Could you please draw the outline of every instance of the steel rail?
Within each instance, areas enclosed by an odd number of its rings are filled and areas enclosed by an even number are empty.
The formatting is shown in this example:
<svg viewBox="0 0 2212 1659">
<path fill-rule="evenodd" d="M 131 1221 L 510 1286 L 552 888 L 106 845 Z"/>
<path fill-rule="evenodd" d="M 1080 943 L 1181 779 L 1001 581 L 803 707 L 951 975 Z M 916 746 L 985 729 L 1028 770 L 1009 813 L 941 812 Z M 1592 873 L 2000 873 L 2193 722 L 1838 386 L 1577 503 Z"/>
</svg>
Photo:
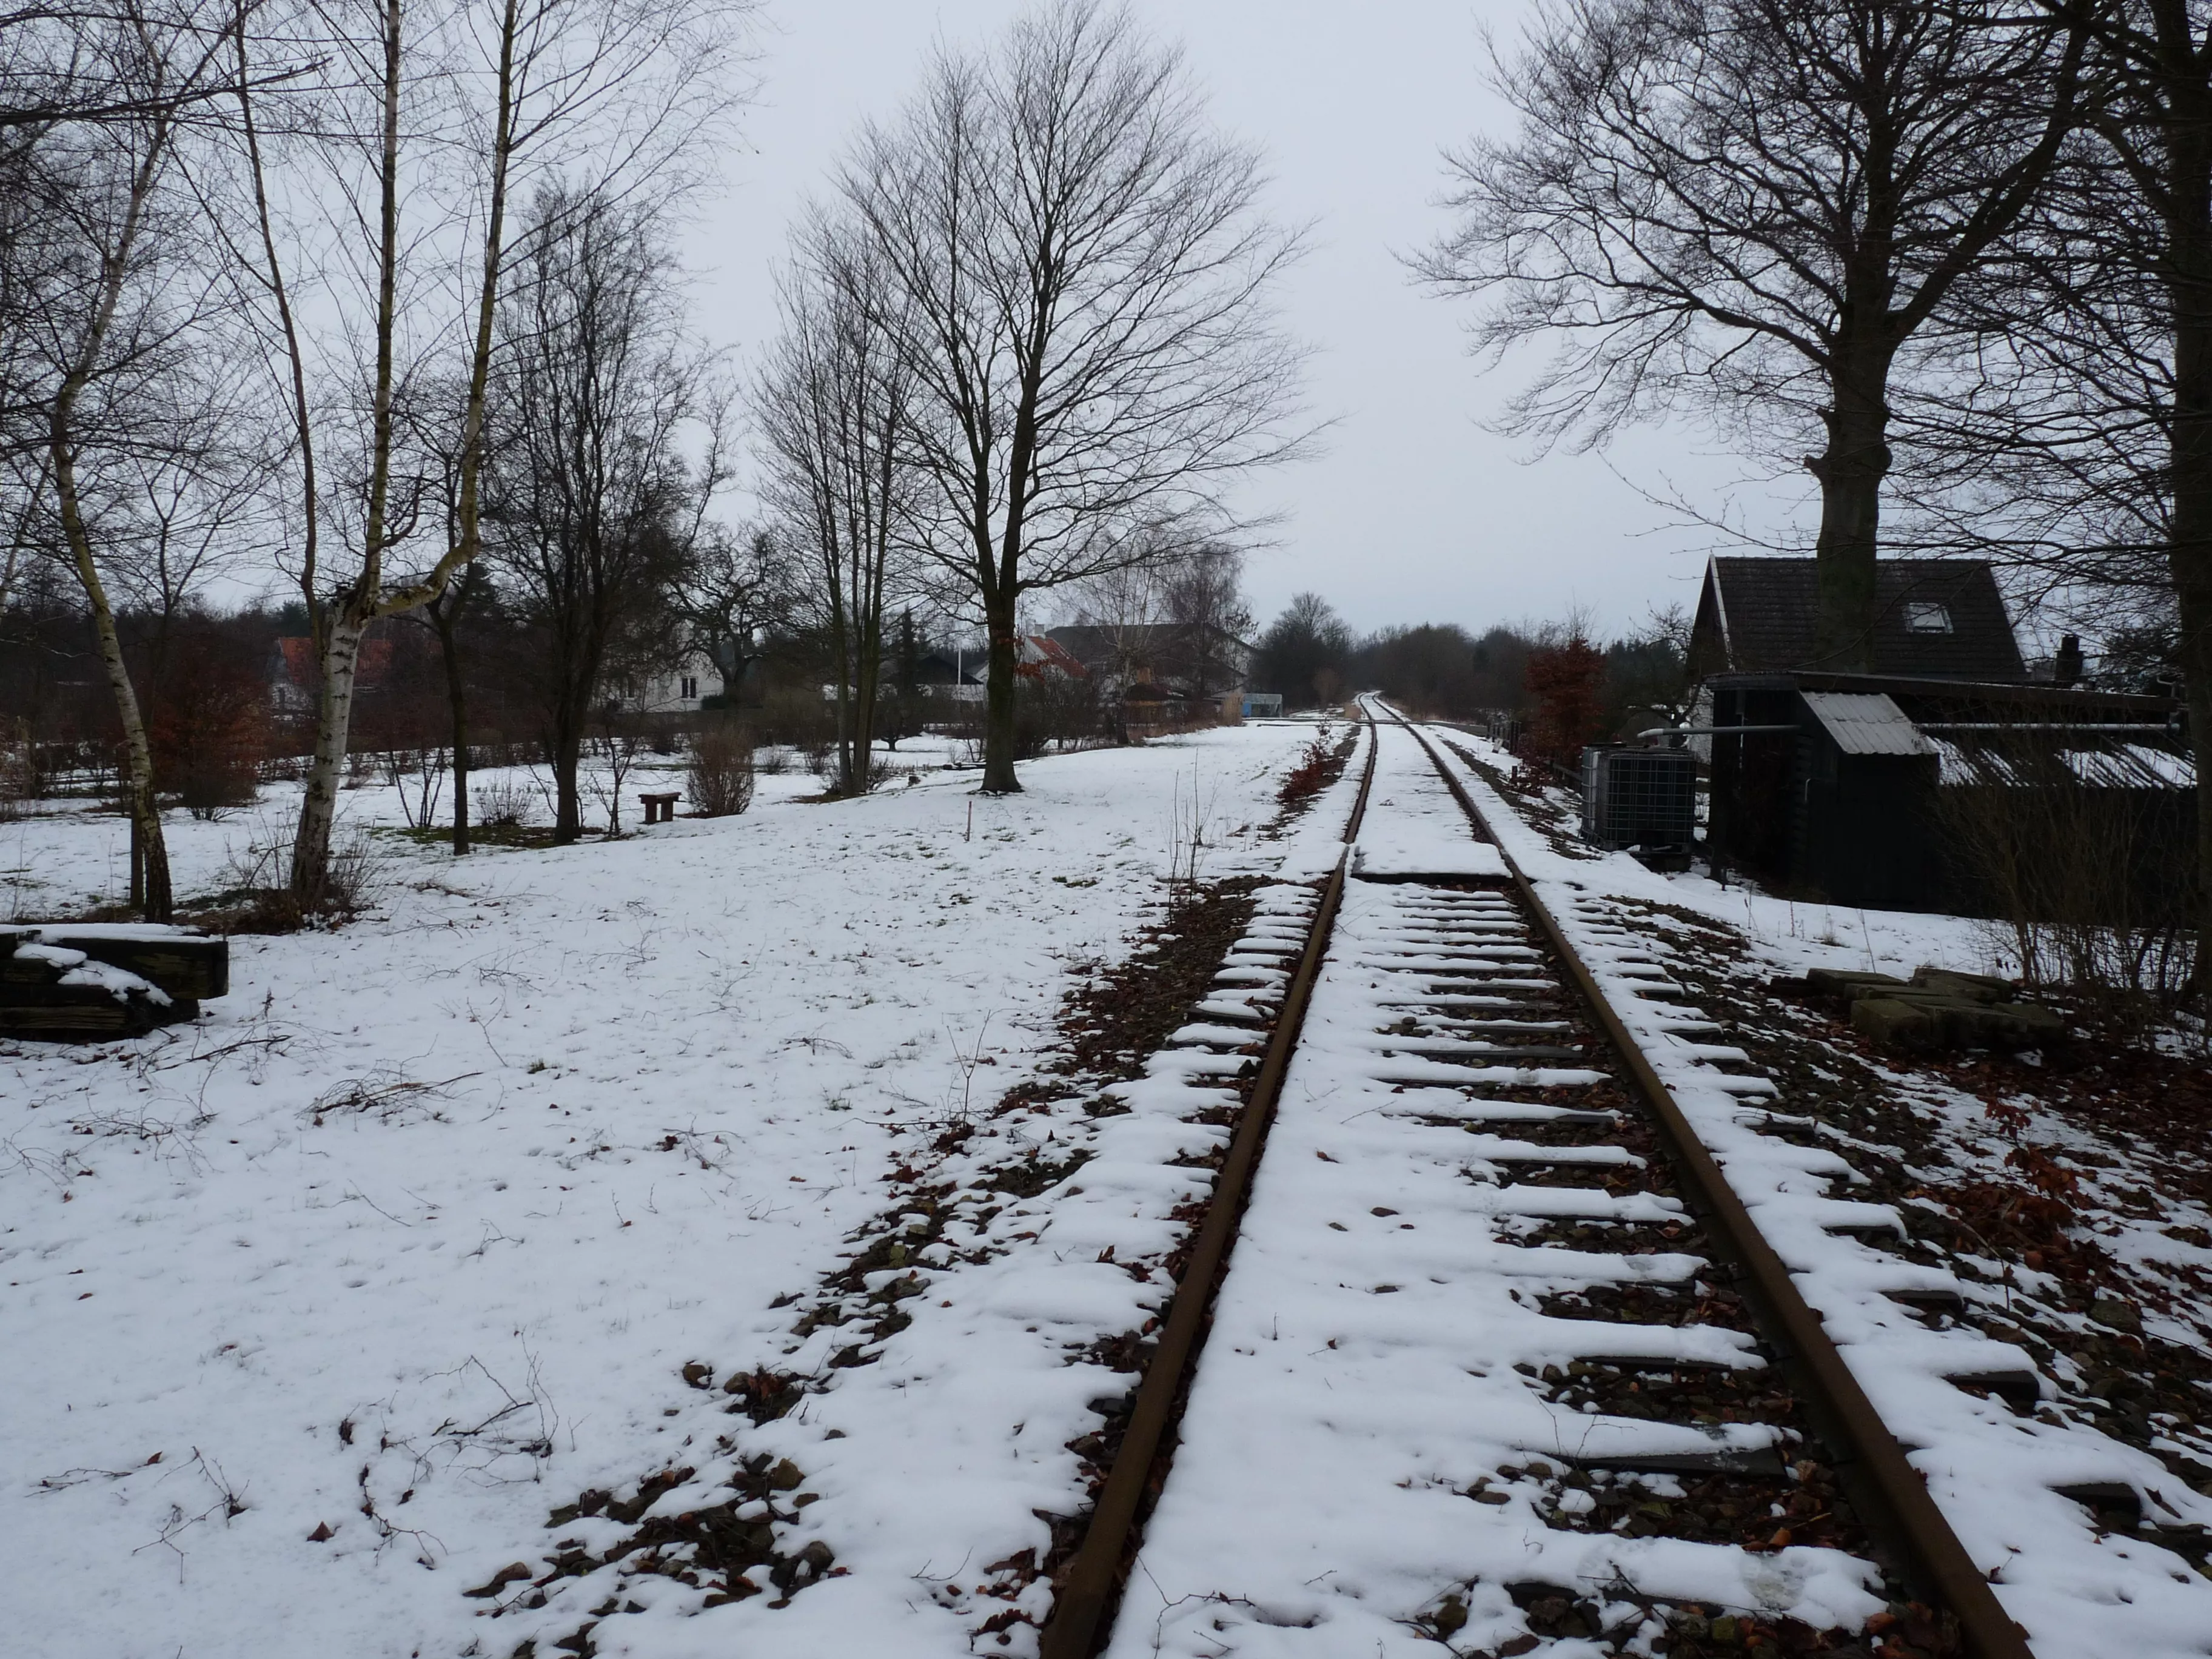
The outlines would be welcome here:
<svg viewBox="0 0 2212 1659">
<path fill-rule="evenodd" d="M 1347 876 L 1351 848 L 1364 818 L 1380 744 L 1379 728 L 1370 714 L 1366 717 L 1368 750 L 1355 802 L 1343 833 L 1344 848 L 1328 878 L 1296 970 L 1285 994 L 1257 1077 L 1237 1127 L 1140 1385 L 1120 1445 L 1077 1551 L 1068 1565 L 1041 1639 L 1041 1659 L 1091 1659 L 1109 1633 L 1124 1578 L 1124 1565 L 1154 1465 L 1202 1346 L 1213 1298 L 1235 1239 L 1244 1202 L 1328 945 Z"/>
<path fill-rule="evenodd" d="M 1386 712 L 1419 741 L 1476 831 L 1496 846 L 1514 884 L 1653 1111 L 1680 1170 L 1746 1275 L 1753 1306 L 1786 1364 L 1810 1387 L 1815 1424 L 1822 1427 L 1838 1474 L 1873 1522 L 1905 1547 L 1907 1577 L 1917 1577 L 1948 1606 L 1968 1650 L 1978 1659 L 2033 1659 L 2023 1632 L 2004 1609 L 1964 1547 L 1777 1253 L 1773 1250 L 1637 1040 L 1615 1012 L 1595 976 L 1510 850 L 1491 833 L 1472 797 L 1424 731 L 1384 705 Z"/>
</svg>

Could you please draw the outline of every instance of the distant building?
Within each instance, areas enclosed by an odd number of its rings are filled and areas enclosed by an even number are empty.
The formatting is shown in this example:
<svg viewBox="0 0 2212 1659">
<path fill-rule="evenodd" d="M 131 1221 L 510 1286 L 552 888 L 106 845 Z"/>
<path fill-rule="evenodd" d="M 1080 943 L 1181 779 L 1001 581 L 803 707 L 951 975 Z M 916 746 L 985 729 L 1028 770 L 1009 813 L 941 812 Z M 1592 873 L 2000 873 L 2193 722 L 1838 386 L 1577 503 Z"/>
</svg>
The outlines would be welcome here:
<svg viewBox="0 0 2212 1659">
<path fill-rule="evenodd" d="M 1033 676 L 1054 675 L 1067 680 L 1094 678 L 1092 667 L 1059 638 L 1057 630 L 1052 633 L 1017 635 L 1017 672 Z"/>
<path fill-rule="evenodd" d="M 699 712 L 704 696 L 722 696 L 725 684 L 722 663 L 713 652 L 684 636 L 676 641 L 662 657 L 622 680 L 614 689 L 614 700 L 621 714 L 665 715 Z"/>
<path fill-rule="evenodd" d="M 1083 624 L 1054 628 L 1048 637 L 1079 661 L 1107 695 L 1126 702 L 1152 703 L 1218 703 L 1226 694 L 1243 691 L 1249 682 L 1253 647 L 1225 630 L 1208 623 L 1149 623 L 1124 625 Z"/>
<path fill-rule="evenodd" d="M 927 696 L 964 703 L 981 703 L 988 698 L 988 649 L 985 647 L 933 647 L 919 653 L 915 661 L 914 684 Z M 1076 680 L 1089 678 L 1085 665 L 1046 635 L 1016 635 L 1016 672 L 1018 676 Z M 878 694 L 890 696 L 898 686 L 900 668 L 895 647 L 886 647 L 879 673 Z M 836 701 L 835 683 L 823 684 L 824 701 Z"/>
<path fill-rule="evenodd" d="M 270 666 L 269 700 L 271 711 L 280 716 L 311 716 L 317 709 L 322 676 L 313 639 L 304 636 L 279 637 Z M 372 634 L 359 643 L 354 690 L 357 697 L 381 691 L 392 667 L 393 643 L 390 638 Z"/>
</svg>

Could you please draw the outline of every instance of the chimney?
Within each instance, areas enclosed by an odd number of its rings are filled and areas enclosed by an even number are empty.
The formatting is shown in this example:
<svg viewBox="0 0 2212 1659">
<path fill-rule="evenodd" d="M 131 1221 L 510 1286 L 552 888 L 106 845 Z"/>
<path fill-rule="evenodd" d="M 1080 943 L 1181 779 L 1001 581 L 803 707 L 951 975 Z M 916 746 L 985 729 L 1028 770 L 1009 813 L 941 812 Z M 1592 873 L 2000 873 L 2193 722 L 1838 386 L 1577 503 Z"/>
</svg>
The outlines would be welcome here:
<svg viewBox="0 0 2212 1659">
<path fill-rule="evenodd" d="M 2070 687 L 2078 684 L 2083 674 L 2084 659 L 2077 635 L 2068 634 L 2063 636 L 2054 660 L 2054 683 L 2060 687 Z"/>
</svg>

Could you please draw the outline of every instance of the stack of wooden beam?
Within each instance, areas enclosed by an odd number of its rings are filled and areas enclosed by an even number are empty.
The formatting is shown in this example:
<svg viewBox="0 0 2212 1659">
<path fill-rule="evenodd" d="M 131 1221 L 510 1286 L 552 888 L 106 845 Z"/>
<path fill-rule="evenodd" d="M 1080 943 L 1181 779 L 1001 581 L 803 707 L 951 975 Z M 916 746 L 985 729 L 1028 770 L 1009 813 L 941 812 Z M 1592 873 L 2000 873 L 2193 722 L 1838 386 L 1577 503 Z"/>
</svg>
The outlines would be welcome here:
<svg viewBox="0 0 2212 1659">
<path fill-rule="evenodd" d="M 0 925 L 0 1037 L 52 1041 L 97 1041 L 141 1035 L 157 1026 L 194 1018 L 203 1000 L 228 994 L 228 940 L 169 927 L 97 924 Z"/>
</svg>

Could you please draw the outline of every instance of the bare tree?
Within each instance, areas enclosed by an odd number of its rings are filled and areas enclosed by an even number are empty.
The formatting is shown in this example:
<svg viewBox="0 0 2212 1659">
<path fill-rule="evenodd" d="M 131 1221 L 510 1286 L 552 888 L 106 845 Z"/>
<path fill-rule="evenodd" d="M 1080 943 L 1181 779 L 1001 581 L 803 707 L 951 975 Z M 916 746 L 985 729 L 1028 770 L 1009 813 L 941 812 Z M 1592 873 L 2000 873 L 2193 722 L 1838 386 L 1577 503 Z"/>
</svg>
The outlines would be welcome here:
<svg viewBox="0 0 2212 1659">
<path fill-rule="evenodd" d="M 482 558 L 467 562 L 440 592 L 408 615 L 437 637 L 445 685 L 453 790 L 449 844 L 455 857 L 472 852 L 470 788 L 471 759 L 465 623 L 477 620 L 490 595 L 491 581 Z M 441 520 L 441 532 L 448 546 L 460 540 L 461 478 L 458 442 L 465 428 L 450 415 L 465 396 L 465 390 L 434 380 L 400 403 L 399 416 L 411 428 L 412 447 L 430 463 L 434 475 L 425 481 Z M 495 441 L 496 433 L 487 433 L 486 443 Z M 430 805 L 425 797 L 426 823 Z"/>
<path fill-rule="evenodd" d="M 27 476 L 21 442 L 10 458 L 85 596 L 123 734 L 122 795 L 132 830 L 131 900 L 149 920 L 167 921 L 173 902 L 142 690 L 134 682 L 117 623 L 111 538 L 102 536 L 104 507 L 129 512 L 159 502 L 134 494 L 117 473 L 173 453 L 169 378 L 183 372 L 188 340 L 204 316 L 203 296 L 179 254 L 179 221 L 190 218 L 175 187 L 179 99 L 222 76 L 195 5 L 159 10 L 131 5 L 74 20 L 77 60 L 108 89 L 114 106 L 101 121 L 15 135 L 8 168 L 30 203 L 7 211 L 6 283 L 0 301 L 9 427 L 20 440 L 32 426 L 43 452 Z"/>
<path fill-rule="evenodd" d="M 1192 701 L 1201 703 L 1233 687 L 1247 672 L 1249 639 L 1255 622 L 1242 592 L 1243 556 L 1234 547 L 1209 540 L 1169 566 L 1164 577 L 1164 609 L 1174 634 L 1170 659 Z"/>
<path fill-rule="evenodd" d="M 871 788 L 887 599 L 902 575 L 919 480 L 908 466 L 915 380 L 890 274 L 867 240 L 817 213 L 802 225 L 781 292 L 781 335 L 771 351 L 755 393 L 766 501 L 781 524 L 803 577 L 799 586 L 830 644 L 838 730 L 837 793 L 856 797 Z"/>
<path fill-rule="evenodd" d="M 498 311 L 513 237 L 508 205 L 528 179 L 573 173 L 599 179 L 599 197 L 668 199 L 697 179 L 701 146 L 745 89 L 735 76 L 736 27 L 747 0 L 336 0 L 302 12 L 328 57 L 315 86 L 276 97 L 257 89 L 256 66 L 241 33 L 237 78 L 250 240 L 240 249 L 287 402 L 295 580 L 308 610 L 319 672 L 317 738 L 292 854 L 290 890 L 309 908 L 323 894 L 362 640 L 371 623 L 427 604 L 481 550 L 483 440 Z M 458 513 L 450 538 L 416 512 L 428 464 L 410 462 L 395 410 L 408 379 L 446 372 L 466 388 L 457 417 Z M 280 186 L 271 172 L 288 160 L 303 174 Z M 326 331 L 308 326 L 316 311 L 336 319 Z M 306 306 L 302 288 L 319 288 L 320 307 Z"/>
<path fill-rule="evenodd" d="M 1954 0 L 1547 0 L 1521 52 L 1495 79 L 1522 121 L 1512 138 L 1478 140 L 1450 158 L 1458 224 L 1417 266 L 1438 289 L 1487 299 L 1474 338 L 1493 360 L 1523 343 L 1553 340 L 1559 349 L 1503 420 L 1508 430 L 1600 444 L 1624 422 L 1697 404 L 1770 444 L 1818 445 L 1802 459 L 1820 492 L 1819 651 L 1826 666 L 1869 666 L 1881 508 L 1899 384 L 1947 332 L 1946 301 L 2035 198 L 2080 118 L 2089 0 L 2018 14 Z"/>
<path fill-rule="evenodd" d="M 1235 681 L 1244 669 L 1245 640 L 1253 623 L 1241 594 L 1243 555 L 1227 544 L 1206 539 L 1190 545 L 1164 526 L 1153 556 L 1105 573 L 1078 587 L 1073 620 L 1085 632 L 1081 656 L 1115 705 L 1106 714 L 1118 740 L 1127 740 L 1125 694 L 1131 686 L 1148 679 L 1166 680 L 1194 704 L 1210 702 Z"/>
<path fill-rule="evenodd" d="M 1350 629 L 1329 603 L 1319 594 L 1309 591 L 1296 595 L 1261 635 L 1255 659 L 1255 682 L 1283 695 L 1289 708 L 1328 706 L 1335 701 L 1355 649 Z"/>
<path fill-rule="evenodd" d="M 773 533 L 758 527 L 744 532 L 712 522 L 702 527 L 677 586 L 674 604 L 690 639 L 706 651 L 720 673 L 725 704 L 734 708 L 750 664 L 758 659 L 761 637 L 794 614 L 796 582 L 790 561 Z"/>
<path fill-rule="evenodd" d="M 1052 0 L 1015 23 L 989 55 L 940 54 L 927 70 L 922 91 L 895 124 L 865 130 L 839 188 L 896 287 L 916 387 L 912 461 L 927 483 L 918 537 L 981 612 L 989 651 L 983 791 L 1014 792 L 1016 630 L 1023 597 L 1146 556 L 1145 523 L 1217 518 L 1228 482 L 1293 453 L 1301 350 L 1274 325 L 1269 295 L 1298 240 L 1262 216 L 1260 158 L 1210 129 L 1177 51 L 1148 40 L 1127 11 L 1085 0 Z"/>
<path fill-rule="evenodd" d="M 1127 743 L 1127 693 L 1146 677 L 1156 641 L 1166 621 L 1164 573 L 1158 562 L 1131 562 L 1102 573 L 1075 589 L 1074 624 L 1094 632 L 1087 637 L 1091 647 L 1080 654 L 1104 702 L 1103 715 L 1114 742 Z"/>
<path fill-rule="evenodd" d="M 1974 374 L 1946 409 L 1945 433 L 1959 466 L 1973 471 L 1963 512 L 1951 501 L 1941 528 L 2029 570 L 2052 608 L 2104 636 L 2108 660 L 2134 657 L 2133 672 L 2181 681 L 2198 778 L 2212 775 L 2212 11 L 2199 0 L 2111 0 L 2088 14 L 2102 97 L 2033 212 L 2008 240 L 2006 259 L 1970 289 L 1980 328 Z M 2196 991 L 2212 984 L 2212 814 L 2198 814 Z M 2055 14 L 2063 0 L 2038 0 Z"/>
<path fill-rule="evenodd" d="M 584 745 L 633 639 L 651 655 L 718 469 L 695 473 L 679 448 L 685 428 L 699 418 L 711 361 L 685 334 L 665 228 L 650 210 L 549 188 L 533 204 L 510 295 L 500 313 L 502 355 L 490 416 L 498 430 L 488 477 L 486 532 L 516 612 L 544 641 L 536 667 L 555 785 L 556 841 L 573 841 L 581 831 L 579 766 Z"/>
<path fill-rule="evenodd" d="M 167 36 L 155 49 L 173 62 L 218 60 L 226 50 L 227 36 L 253 23 L 263 6 L 231 0 L 164 3 L 162 0 L 80 0 L 80 3 L 20 4 L 0 8 L 0 167 L 13 147 L 56 130 L 110 122 L 138 123 L 158 118 L 173 125 L 222 120 L 231 89 L 223 77 L 187 74 L 154 82 L 92 43 L 106 30 L 120 27 L 147 38 Z M 306 72 L 307 65 L 279 62 L 264 72 L 263 84 L 281 85 Z"/>
</svg>

